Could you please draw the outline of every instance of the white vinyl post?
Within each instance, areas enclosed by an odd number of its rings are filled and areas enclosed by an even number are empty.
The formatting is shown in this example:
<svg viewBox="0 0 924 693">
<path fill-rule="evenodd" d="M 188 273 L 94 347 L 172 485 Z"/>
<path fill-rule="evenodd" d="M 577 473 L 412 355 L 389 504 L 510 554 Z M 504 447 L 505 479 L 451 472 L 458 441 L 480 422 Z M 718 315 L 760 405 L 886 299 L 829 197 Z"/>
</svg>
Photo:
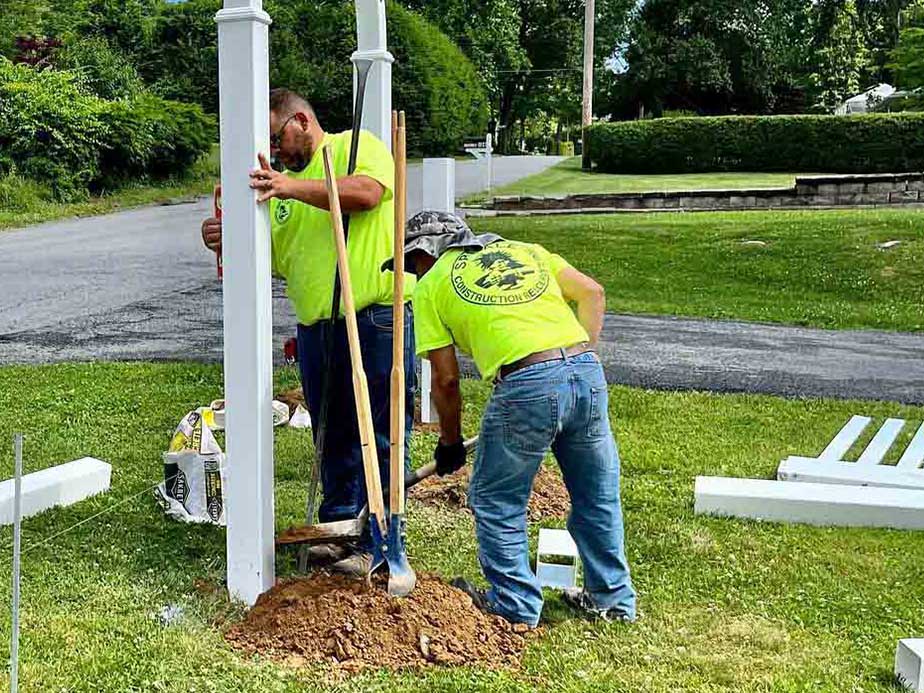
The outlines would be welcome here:
<svg viewBox="0 0 924 693">
<path fill-rule="evenodd" d="M 455 160 L 451 158 L 429 158 L 423 160 L 422 181 L 423 179 L 422 196 L 423 209 L 453 213 L 455 212 Z M 434 423 L 438 421 L 438 416 L 433 405 L 431 395 L 431 369 L 429 360 L 423 359 L 421 363 L 421 422 L 426 423 Z"/>
<path fill-rule="evenodd" d="M 362 122 L 363 128 L 376 136 L 391 150 L 392 74 L 392 65 L 394 58 L 387 48 L 386 9 L 384 0 L 356 0 L 355 5 L 357 28 L 357 49 L 350 58 L 354 63 L 358 60 L 373 60 L 376 64 L 372 69 L 367 83 Z M 354 65 L 354 101 L 356 94 L 356 71 Z"/>
<path fill-rule="evenodd" d="M 249 188 L 249 171 L 258 166 L 257 152 L 269 155 L 268 58 L 268 29 L 271 19 L 262 8 L 262 0 L 225 0 L 223 9 L 218 12 L 220 114 L 223 221 L 224 376 L 225 380 L 227 476 L 226 502 L 227 534 L 227 579 L 230 596 L 251 605 L 274 584 L 274 534 L 272 391 L 272 335 L 270 233 L 268 205 L 257 205 L 254 191 Z"/>
</svg>

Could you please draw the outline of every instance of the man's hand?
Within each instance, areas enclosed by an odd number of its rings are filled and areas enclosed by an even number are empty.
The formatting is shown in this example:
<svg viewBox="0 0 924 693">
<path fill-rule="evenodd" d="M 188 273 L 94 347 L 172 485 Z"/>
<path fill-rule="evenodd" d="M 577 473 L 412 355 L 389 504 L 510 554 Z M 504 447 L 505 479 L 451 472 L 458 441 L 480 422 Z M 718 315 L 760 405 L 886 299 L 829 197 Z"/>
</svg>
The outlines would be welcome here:
<svg viewBox="0 0 924 693">
<path fill-rule="evenodd" d="M 453 473 L 460 469 L 466 462 L 466 451 L 463 440 L 460 438 L 457 442 L 450 444 L 445 444 L 440 440 L 434 452 L 434 459 L 436 463 L 436 472 L 438 476 L 445 476 Z"/>
<path fill-rule="evenodd" d="M 217 254 L 221 254 L 222 246 L 222 220 L 211 216 L 202 222 L 201 232 L 203 241 L 206 247 Z"/>
<path fill-rule="evenodd" d="M 261 168 L 255 170 L 250 173 L 251 182 L 250 187 L 260 193 L 257 199 L 258 202 L 263 203 L 273 198 L 288 199 L 294 197 L 293 180 L 288 176 L 272 169 L 269 162 L 263 154 L 258 155 Z"/>
</svg>

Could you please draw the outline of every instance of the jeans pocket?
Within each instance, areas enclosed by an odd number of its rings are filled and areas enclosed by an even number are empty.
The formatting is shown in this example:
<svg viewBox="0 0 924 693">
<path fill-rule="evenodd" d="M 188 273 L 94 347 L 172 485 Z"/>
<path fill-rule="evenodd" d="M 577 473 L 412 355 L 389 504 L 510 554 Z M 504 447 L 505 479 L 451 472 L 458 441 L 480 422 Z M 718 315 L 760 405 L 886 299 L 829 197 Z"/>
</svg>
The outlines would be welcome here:
<svg viewBox="0 0 924 693">
<path fill-rule="evenodd" d="M 586 429 L 587 436 L 590 438 L 599 438 L 607 435 L 608 415 L 608 397 L 607 387 L 590 387 L 590 405 L 588 409 L 588 417 Z"/>
<path fill-rule="evenodd" d="M 390 306 L 380 306 L 376 305 L 366 309 L 366 315 L 369 323 L 375 328 L 383 331 L 392 332 L 394 327 L 394 321 L 393 308 Z"/>
<path fill-rule="evenodd" d="M 545 453 L 553 442 L 557 428 L 558 414 L 558 397 L 555 393 L 532 398 L 503 400 L 503 425 L 505 446 L 517 452 L 536 454 Z"/>
</svg>

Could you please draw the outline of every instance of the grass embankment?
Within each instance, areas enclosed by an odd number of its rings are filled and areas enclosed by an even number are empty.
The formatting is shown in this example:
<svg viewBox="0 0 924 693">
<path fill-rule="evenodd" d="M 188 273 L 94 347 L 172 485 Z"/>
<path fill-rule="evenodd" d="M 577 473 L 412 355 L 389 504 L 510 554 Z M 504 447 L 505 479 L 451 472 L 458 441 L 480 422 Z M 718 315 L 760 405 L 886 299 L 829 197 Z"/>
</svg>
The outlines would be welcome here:
<svg viewBox="0 0 924 693">
<path fill-rule="evenodd" d="M 694 517 L 692 509 L 693 478 L 699 473 L 771 478 L 780 459 L 790 454 L 816 454 L 852 412 L 921 420 L 924 409 L 872 402 L 792 401 L 768 397 L 649 392 L 618 387 L 611 390 L 611 414 L 623 455 L 623 491 L 629 554 L 641 600 L 642 619 L 634 626 L 591 624 L 576 618 L 552 597 L 546 609 L 546 631 L 530 644 L 520 672 L 495 672 L 478 669 L 433 669 L 416 673 L 375 671 L 335 682 L 321 670 L 292 670 L 262 659 L 240 657 L 223 642 L 221 626 L 240 613 L 200 585 L 221 583 L 225 559 L 223 531 L 213 527 L 187 526 L 165 519 L 148 492 L 118 506 L 157 481 L 162 473 L 160 456 L 183 413 L 221 394 L 221 368 L 186 364 L 133 365 L 129 364 L 0 368 L 0 432 L 26 431 L 26 471 L 91 454 L 113 463 L 113 489 L 106 495 L 25 520 L 20 685 L 26 691 L 449 691 L 462 690 L 531 691 L 889 691 L 895 640 L 924 632 L 924 583 L 919 579 L 924 533 L 879 530 L 827 529 Z M 480 579 L 470 516 L 413 503 L 409 509 L 409 542 L 416 569 Z M 309 439 L 303 431 L 279 430 L 276 436 L 276 515 L 279 529 L 302 519 Z M 483 384 L 466 381 L 466 429 L 473 434 L 488 390 Z M 0 528 L 0 589 L 9 594 L 11 530 Z M 426 460 L 435 440 L 430 434 L 415 436 L 412 450 L 416 465 Z M 156 614 L 170 604 L 182 605 L 185 616 L 164 626 Z M 107 508 L 111 511 L 41 545 L 42 540 Z M 0 475 L 9 476 L 12 466 L 8 444 L 0 451 Z M 9 637 L 9 612 L 0 610 L 0 642 Z M 277 373 L 278 388 L 295 384 L 294 370 Z M 292 572 L 291 560 L 279 560 L 280 573 Z"/>
<path fill-rule="evenodd" d="M 0 229 L 17 228 L 64 218 L 93 216 L 122 209 L 152 204 L 164 204 L 204 195 L 210 195 L 219 179 L 220 155 L 219 149 L 216 144 L 210 153 L 204 157 L 184 176 L 163 181 L 141 182 L 91 197 L 87 200 L 67 203 L 55 201 L 50 190 L 32 181 L 16 177 L 0 178 Z"/>
<path fill-rule="evenodd" d="M 580 157 L 572 157 L 542 172 L 492 190 L 492 196 L 515 195 L 532 195 L 536 196 L 576 194 L 686 191 L 706 189 L 743 189 L 773 187 L 788 187 L 794 185 L 796 173 L 770 173 L 724 172 L 693 174 L 660 174 L 656 175 L 620 174 L 610 174 L 582 171 Z M 485 195 L 480 195 L 480 199 L 485 199 Z"/>
<path fill-rule="evenodd" d="M 508 238 L 540 243 L 598 279 L 607 289 L 607 308 L 612 311 L 760 321 L 831 328 L 872 328 L 908 331 L 924 331 L 924 215 L 919 210 L 882 210 L 806 211 L 589 215 L 471 219 L 472 226 L 480 232 L 492 231 Z M 886 250 L 876 246 L 897 239 L 901 243 Z"/>
</svg>

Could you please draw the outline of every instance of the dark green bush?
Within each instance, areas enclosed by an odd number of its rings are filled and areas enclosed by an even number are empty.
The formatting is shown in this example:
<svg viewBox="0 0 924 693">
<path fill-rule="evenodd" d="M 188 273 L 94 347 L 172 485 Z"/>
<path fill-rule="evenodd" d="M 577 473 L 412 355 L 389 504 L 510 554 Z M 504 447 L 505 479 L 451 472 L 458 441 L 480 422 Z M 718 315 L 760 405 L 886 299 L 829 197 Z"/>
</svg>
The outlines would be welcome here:
<svg viewBox="0 0 924 693">
<path fill-rule="evenodd" d="M 100 153 L 106 144 L 109 134 L 106 119 L 106 102 L 85 92 L 76 74 L 49 70 L 37 71 L 26 66 L 15 66 L 5 59 L 0 59 L 0 174 L 16 170 L 27 177 L 50 184 L 59 198 L 68 199 L 85 194 L 89 185 L 100 177 Z"/>
<path fill-rule="evenodd" d="M 408 121 L 408 147 L 412 154 L 446 154 L 459 150 L 465 136 L 484 135 L 489 115 L 486 92 L 474 66 L 456 45 L 434 25 L 394 3 L 388 6 L 391 51 L 395 54 L 393 98 L 395 107 L 406 109 Z"/>
<path fill-rule="evenodd" d="M 592 162 L 598 170 L 613 173 L 678 173 L 720 171 L 774 171 L 855 173 L 924 170 L 924 114 L 874 114 L 851 116 L 751 116 L 666 119 L 597 124 L 588 129 L 588 145 Z"/>
<path fill-rule="evenodd" d="M 56 68 L 73 71 L 81 75 L 89 89 L 99 97 L 111 100 L 133 98 L 144 92 L 144 85 L 135 68 L 126 55 L 117 48 L 112 47 L 105 38 L 92 36 L 75 40 L 67 44 L 54 54 L 54 63 Z"/>
<path fill-rule="evenodd" d="M 408 111 L 408 146 L 412 154 L 446 154 L 458 150 L 465 136 L 483 133 L 488 115 L 486 93 L 471 62 L 444 34 L 415 14 L 396 4 L 388 5 L 389 47 L 397 59 L 393 69 L 393 99 L 395 107 Z M 349 57 L 356 49 L 355 4 L 338 0 L 266 0 L 264 7 L 273 19 L 270 29 L 270 79 L 272 86 L 287 87 L 302 94 L 313 103 L 323 126 L 332 132 L 350 128 L 352 119 L 352 68 Z M 164 5 L 150 23 L 147 31 L 149 48 L 139 69 L 146 82 L 162 97 L 201 104 L 207 111 L 215 113 L 218 108 L 217 28 L 213 17 L 222 5 L 221 0 L 190 0 L 184 4 Z"/>
<path fill-rule="evenodd" d="M 181 174 L 208 150 L 215 136 L 214 118 L 205 115 L 199 106 L 171 102 L 145 94 L 129 100 L 109 101 L 90 93 L 80 76 L 70 71 L 38 70 L 25 66 L 16 66 L 0 57 L 0 176 L 13 172 L 50 185 L 58 199 L 67 200 L 85 196 L 87 192 L 141 178 Z"/>
</svg>

